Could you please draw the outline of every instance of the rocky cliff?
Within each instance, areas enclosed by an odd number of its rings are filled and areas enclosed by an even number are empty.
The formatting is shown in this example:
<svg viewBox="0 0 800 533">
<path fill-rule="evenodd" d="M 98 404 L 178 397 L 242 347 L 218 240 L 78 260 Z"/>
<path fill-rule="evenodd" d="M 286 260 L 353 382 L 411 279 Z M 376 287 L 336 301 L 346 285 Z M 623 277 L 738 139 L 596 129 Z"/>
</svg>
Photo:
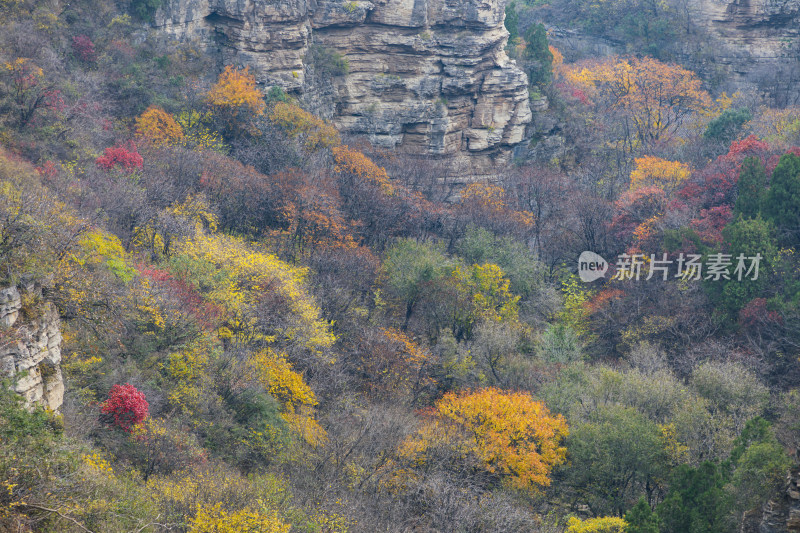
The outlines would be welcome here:
<svg viewBox="0 0 800 533">
<path fill-rule="evenodd" d="M 709 59 L 705 65 L 698 65 L 700 71 L 705 69 L 707 78 L 714 76 L 725 78 L 734 87 L 755 87 L 771 98 L 776 105 L 800 105 L 800 0 L 690 0 L 688 4 L 693 24 L 704 30 L 708 38 L 700 45 L 704 50 L 702 55 Z M 690 46 L 685 52 L 691 56 L 698 52 Z"/>
<path fill-rule="evenodd" d="M 742 528 L 742 533 L 795 533 L 800 532 L 800 467 L 795 466 L 790 471 L 778 496 L 767 504 L 760 520 L 751 524 L 745 523 Z"/>
<path fill-rule="evenodd" d="M 494 164 L 510 160 L 512 148 L 524 139 L 526 126 L 531 120 L 526 76 L 504 52 L 508 34 L 504 27 L 504 0 L 168 0 L 155 17 L 155 26 L 182 39 L 195 39 L 218 50 L 225 63 L 249 65 L 265 87 L 277 85 L 302 98 L 316 113 L 331 119 L 345 133 L 366 135 L 374 145 L 405 150 L 411 153 L 442 156 L 467 166 L 464 171 L 473 175 L 490 175 Z M 345 74 L 333 75 L 318 58 L 334 52 L 346 57 L 349 67 Z"/>
<path fill-rule="evenodd" d="M 60 366 L 61 356 L 60 345 L 61 341 L 59 316 L 53 304 L 41 300 L 41 289 L 32 284 L 27 284 L 20 286 L 13 286 L 0 289 L 0 376 L 14 379 L 14 390 L 24 397 L 27 406 L 40 404 L 54 411 L 58 410 L 63 400 L 64 387 Z"/>
</svg>

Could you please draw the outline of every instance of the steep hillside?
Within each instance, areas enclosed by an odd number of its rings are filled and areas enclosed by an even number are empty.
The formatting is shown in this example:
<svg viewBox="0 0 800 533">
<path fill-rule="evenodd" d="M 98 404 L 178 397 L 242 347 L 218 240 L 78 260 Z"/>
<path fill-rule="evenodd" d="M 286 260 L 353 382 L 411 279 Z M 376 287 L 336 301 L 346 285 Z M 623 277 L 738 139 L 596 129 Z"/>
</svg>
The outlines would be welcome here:
<svg viewBox="0 0 800 533">
<path fill-rule="evenodd" d="M 446 156 L 465 175 L 493 175 L 493 165 L 509 162 L 512 148 L 523 140 L 526 126 L 531 120 L 526 76 L 504 52 L 508 34 L 503 25 L 505 3 L 500 0 L 395 0 L 342 2 L 338 0 L 271 2 L 263 0 L 228 2 L 213 0 L 169 0 L 155 15 L 155 26 L 182 39 L 198 39 L 208 50 L 218 52 L 223 62 L 249 65 L 265 87 L 278 86 L 298 96 L 316 113 L 332 120 L 345 133 L 364 134 L 377 146 L 403 149 L 413 153 Z"/>
</svg>

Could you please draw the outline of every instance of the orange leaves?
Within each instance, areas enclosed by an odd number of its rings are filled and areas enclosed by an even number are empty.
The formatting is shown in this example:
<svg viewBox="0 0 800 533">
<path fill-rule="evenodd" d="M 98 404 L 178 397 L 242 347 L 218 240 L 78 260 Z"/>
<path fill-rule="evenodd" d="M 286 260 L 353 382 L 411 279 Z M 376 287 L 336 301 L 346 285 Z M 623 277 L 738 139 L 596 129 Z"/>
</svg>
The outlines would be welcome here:
<svg viewBox="0 0 800 533">
<path fill-rule="evenodd" d="M 434 422 L 420 431 L 418 435 L 404 443 L 403 450 L 412 455 L 422 454 L 436 439 L 444 439 L 451 446 L 464 453 L 474 455 L 489 473 L 496 474 L 513 487 L 522 490 L 534 490 L 550 484 L 549 476 L 553 467 L 564 462 L 567 449 L 560 444 L 569 432 L 565 419 L 560 415 L 553 416 L 542 402 L 534 401 L 529 394 L 521 392 L 506 392 L 490 387 L 473 392 L 447 393 L 433 408 Z M 454 425 L 459 431 L 450 431 Z"/>
<path fill-rule="evenodd" d="M 394 194 L 395 190 L 389 181 L 389 177 L 385 169 L 377 165 L 360 151 L 350 149 L 347 145 L 332 148 L 336 165 L 334 170 L 339 173 L 348 173 L 370 183 L 378 186 L 385 194 L 390 195 Z"/>
<path fill-rule="evenodd" d="M 559 50 L 553 46 L 549 44 L 548 48 L 553 57 L 552 65 L 554 78 L 559 76 L 564 60 L 563 54 Z"/>
<path fill-rule="evenodd" d="M 155 106 L 151 106 L 135 120 L 137 134 L 157 146 L 177 144 L 183 140 L 184 136 L 183 130 L 180 125 L 176 122 L 172 115 L 160 108 Z"/>
<path fill-rule="evenodd" d="M 365 380 L 365 388 L 372 394 L 376 396 L 390 397 L 397 393 L 415 395 L 425 388 L 434 384 L 434 380 L 430 377 L 431 363 L 431 354 L 417 344 L 406 334 L 395 329 L 382 329 L 373 334 L 365 335 L 353 351 L 361 356 L 360 369 L 368 379 Z"/>
<path fill-rule="evenodd" d="M 264 113 L 265 105 L 261 91 L 257 90 L 255 77 L 249 72 L 249 66 L 243 70 L 231 66 L 227 66 L 207 95 L 207 100 L 211 106 L 238 110 L 246 110 L 260 116 Z"/>
<path fill-rule="evenodd" d="M 630 185 L 629 190 L 635 190 L 643 187 L 652 186 L 660 188 L 668 193 L 674 190 L 690 176 L 691 172 L 687 164 L 675 161 L 669 161 L 653 156 L 647 156 L 635 159 L 635 168 L 630 177 Z"/>
<path fill-rule="evenodd" d="M 283 102 L 277 102 L 273 108 L 269 117 L 271 121 L 281 127 L 291 138 L 300 137 L 305 148 L 311 151 L 321 148 L 327 148 L 338 146 L 341 142 L 340 135 L 334 126 L 311 114 L 297 106 Z"/>
<path fill-rule="evenodd" d="M 472 219 L 481 225 L 487 225 L 495 232 L 501 234 L 511 233 L 522 234 L 534 227 L 534 216 L 530 211 L 515 210 L 508 204 L 506 191 L 500 186 L 487 183 L 472 183 L 465 188 L 461 194 L 461 203 Z"/>
<path fill-rule="evenodd" d="M 707 92 L 702 89 L 702 81 L 693 73 L 677 65 L 664 63 L 649 57 L 639 58 L 626 58 L 611 57 L 598 60 L 593 60 L 563 67 L 561 70 L 568 82 L 578 85 L 597 103 L 601 103 L 611 109 L 620 111 L 630 120 L 637 140 L 643 144 L 649 144 L 668 134 L 674 134 L 688 116 L 708 109 L 713 104 Z"/>
</svg>

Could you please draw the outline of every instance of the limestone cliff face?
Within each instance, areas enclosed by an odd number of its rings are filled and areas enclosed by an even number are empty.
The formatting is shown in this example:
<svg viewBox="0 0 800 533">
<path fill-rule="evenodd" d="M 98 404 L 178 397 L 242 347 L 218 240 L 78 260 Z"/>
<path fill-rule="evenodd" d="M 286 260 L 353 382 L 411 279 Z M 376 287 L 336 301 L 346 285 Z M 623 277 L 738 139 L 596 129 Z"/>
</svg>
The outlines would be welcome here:
<svg viewBox="0 0 800 533">
<path fill-rule="evenodd" d="M 64 388 L 60 366 L 61 356 L 60 346 L 61 340 L 59 316 L 53 303 L 40 301 L 41 294 L 40 289 L 31 284 L 26 286 L 13 286 L 0 289 L 0 377 L 16 378 L 14 385 L 15 391 L 24 397 L 27 406 L 39 404 L 55 411 L 59 409 L 63 400 Z M 23 300 L 28 300 L 32 303 L 23 310 Z"/>
<path fill-rule="evenodd" d="M 706 53 L 717 72 L 706 72 L 707 76 L 728 76 L 735 87 L 755 86 L 774 100 L 776 105 L 789 105 L 800 104 L 800 0 L 691 0 L 689 4 L 693 23 L 704 29 L 709 36 Z M 707 71 L 709 65 L 699 65 L 701 69 L 705 66 Z"/>
<path fill-rule="evenodd" d="M 504 27 L 504 0 L 168 0 L 156 16 L 156 26 L 180 38 L 198 38 L 203 43 L 218 48 L 225 62 L 249 65 L 264 86 L 278 85 L 302 98 L 315 112 L 333 120 L 343 132 L 367 135 L 372 143 L 389 148 L 400 148 L 416 154 L 435 154 L 466 164 L 471 174 L 491 174 L 492 164 L 509 160 L 513 146 L 523 141 L 527 124 L 531 121 L 526 75 L 503 52 L 508 35 Z M 313 45 L 342 54 L 350 62 L 347 75 L 326 76 L 308 53 Z"/>
<path fill-rule="evenodd" d="M 800 532 L 800 467 L 795 466 L 790 471 L 779 495 L 767 504 L 760 520 L 756 521 L 752 524 L 743 524 L 742 533 L 795 533 Z"/>
</svg>

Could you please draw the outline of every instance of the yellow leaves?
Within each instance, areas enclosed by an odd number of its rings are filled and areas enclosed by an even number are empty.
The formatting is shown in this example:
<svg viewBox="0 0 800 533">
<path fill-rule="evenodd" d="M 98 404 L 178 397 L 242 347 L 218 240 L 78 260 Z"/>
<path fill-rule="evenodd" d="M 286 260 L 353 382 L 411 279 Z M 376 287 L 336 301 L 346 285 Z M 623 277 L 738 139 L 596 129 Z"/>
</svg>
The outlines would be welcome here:
<svg viewBox="0 0 800 533">
<path fill-rule="evenodd" d="M 553 74 L 556 79 L 559 75 L 564 61 L 563 55 L 558 49 L 551 45 L 549 45 L 548 48 L 553 57 L 552 64 Z"/>
<path fill-rule="evenodd" d="M 272 475 L 253 475 L 246 477 L 235 471 L 228 470 L 222 465 L 216 464 L 208 467 L 182 470 L 169 476 L 153 476 L 147 480 L 146 487 L 152 499 L 159 503 L 161 509 L 168 509 L 173 513 L 185 516 L 186 520 L 194 523 L 198 527 L 214 523 L 213 520 L 222 518 L 223 513 L 211 511 L 216 507 L 220 511 L 225 510 L 224 516 L 231 516 L 243 511 L 260 516 L 265 519 L 274 520 L 280 516 L 275 512 L 291 497 L 286 483 Z M 220 520 L 219 525 L 230 524 L 225 520 Z M 262 521 L 259 525 L 265 527 L 269 522 Z M 206 513 L 198 513 L 198 509 L 206 509 Z M 248 525 L 246 521 L 236 525 Z M 210 531 L 203 528 L 196 531 Z M 197 522 L 198 514 L 202 520 Z M 211 530 L 215 532 L 228 530 Z"/>
<path fill-rule="evenodd" d="M 128 257 L 118 237 L 110 233 L 100 230 L 93 230 L 83 235 L 78 243 L 82 254 L 74 258 L 80 265 L 104 263 L 108 269 L 122 281 L 126 283 L 135 277 L 137 271 L 127 264 Z"/>
<path fill-rule="evenodd" d="M 348 173 L 368 182 L 378 186 L 385 194 L 390 195 L 394 194 L 395 190 L 389 181 L 389 177 L 385 169 L 377 165 L 360 151 L 350 149 L 347 145 L 333 147 L 332 151 L 336 165 L 334 171 L 341 173 Z"/>
<path fill-rule="evenodd" d="M 616 517 L 605 517 L 593 518 L 585 520 L 581 520 L 576 517 L 570 517 L 568 521 L 565 533 L 624 533 L 628 525 L 624 519 Z"/>
<path fill-rule="evenodd" d="M 22 81 L 20 76 L 25 77 L 27 84 L 32 84 L 39 78 L 43 77 L 43 70 L 31 62 L 30 58 L 16 58 L 15 60 L 4 63 L 3 68 L 17 80 Z"/>
<path fill-rule="evenodd" d="M 463 191 L 461 195 L 461 202 L 466 203 L 472 201 L 477 201 L 486 206 L 497 209 L 502 209 L 506 207 L 504 198 L 505 194 L 505 190 L 501 187 L 496 185 L 476 182 L 468 185 Z"/>
<path fill-rule="evenodd" d="M 481 265 L 477 264 L 467 267 L 458 266 L 453 272 L 451 277 L 458 289 L 471 301 L 473 318 L 480 318 L 497 322 L 517 320 L 518 314 L 518 304 L 520 297 L 512 294 L 510 290 L 510 282 L 498 265 L 491 263 L 486 263 Z"/>
<path fill-rule="evenodd" d="M 291 365 L 284 354 L 277 354 L 271 349 L 267 348 L 258 352 L 250 359 L 249 364 L 256 380 L 260 382 L 270 394 L 283 404 L 284 410 L 281 416 L 292 431 L 296 434 L 305 442 L 313 446 L 323 445 L 327 438 L 326 431 L 313 419 L 313 406 L 317 405 L 317 401 L 313 391 L 304 381 L 302 376 L 293 370 Z"/>
<path fill-rule="evenodd" d="M 171 404 L 181 408 L 184 412 L 191 413 L 196 407 L 203 389 L 201 382 L 209 363 L 209 354 L 214 348 L 209 337 L 202 337 L 192 341 L 180 351 L 169 354 L 166 362 L 162 366 L 166 373 L 176 384 L 167 398 Z"/>
<path fill-rule="evenodd" d="M 689 447 L 681 443 L 677 437 L 677 430 L 674 422 L 669 424 L 659 425 L 663 446 L 673 465 L 682 464 L 686 464 L 688 460 Z"/>
<path fill-rule="evenodd" d="M 592 296 L 590 292 L 584 289 L 585 285 L 581 283 L 576 275 L 571 275 L 568 279 L 563 282 L 561 290 L 564 300 L 564 306 L 562 312 L 558 314 L 559 321 L 570 326 L 574 332 L 585 338 L 589 333 L 587 319 L 589 310 L 587 306 Z"/>
<path fill-rule="evenodd" d="M 190 533 L 288 533 L 291 527 L 280 519 L 277 511 L 263 508 L 254 510 L 246 508 L 237 511 L 229 512 L 222 508 L 221 502 L 212 506 L 206 505 L 198 507 L 195 517 L 190 522 Z"/>
<path fill-rule="evenodd" d="M 712 106 L 711 98 L 702 88 L 702 81 L 693 73 L 677 65 L 664 63 L 649 57 L 637 58 L 626 58 L 610 57 L 599 60 L 593 60 L 565 66 L 560 70 L 568 82 L 578 86 L 595 102 L 602 102 L 611 109 L 621 111 L 630 119 L 638 142 L 646 144 L 657 140 L 667 133 L 675 133 L 686 117 L 696 113 L 702 113 Z"/>
<path fill-rule="evenodd" d="M 749 129 L 760 138 L 770 143 L 786 147 L 800 143 L 800 105 L 783 109 L 762 108 L 756 117 L 751 120 L 748 124 Z"/>
<path fill-rule="evenodd" d="M 288 406 L 316 405 L 317 401 L 313 392 L 305 383 L 301 375 L 295 372 L 284 354 L 277 355 L 272 349 L 267 348 L 256 353 L 249 361 L 256 378 L 270 393 L 274 397 Z"/>
<path fill-rule="evenodd" d="M 300 344 L 311 350 L 316 351 L 332 346 L 335 340 L 327 322 L 321 318 L 321 311 L 305 287 L 305 279 L 308 273 L 307 269 L 292 266 L 269 253 L 254 251 L 242 239 L 221 235 L 208 235 L 198 231 L 194 238 L 185 241 L 180 247 L 179 252 L 189 259 L 209 264 L 216 272 L 215 284 L 208 289 L 207 298 L 225 309 L 228 321 L 225 325 L 235 337 L 244 341 L 256 339 L 267 341 L 272 334 L 279 333 L 284 340 Z M 259 325 L 259 317 L 255 309 L 266 298 L 274 295 L 282 300 L 281 310 L 288 315 L 288 323 L 274 326 L 274 331 L 267 331 Z"/>
<path fill-rule="evenodd" d="M 261 91 L 257 90 L 255 77 L 249 71 L 249 66 L 243 70 L 227 65 L 220 75 L 216 84 L 214 84 L 207 95 L 207 99 L 211 106 L 240 110 L 245 110 L 260 115 L 264 113 L 265 105 Z"/>
<path fill-rule="evenodd" d="M 561 445 L 568 432 L 567 423 L 561 415 L 552 416 L 549 411 L 541 402 L 537 402 L 527 393 L 502 391 L 494 388 L 486 388 L 473 392 L 449 393 L 436 403 L 433 412 L 436 418 L 434 424 L 425 426 L 421 432 L 404 443 L 403 451 L 412 457 L 422 454 L 432 442 L 444 435 L 444 439 L 459 452 L 474 455 L 488 472 L 498 475 L 507 481 L 510 486 L 518 489 L 537 491 L 538 487 L 550 485 L 549 475 L 553 467 L 565 461 L 567 449 Z M 461 431 L 457 434 L 448 433 L 447 424 L 453 424 Z"/>
<path fill-rule="evenodd" d="M 217 230 L 218 224 L 218 217 L 212 211 L 206 198 L 201 194 L 189 194 L 184 202 L 174 204 L 166 210 L 171 214 L 189 220 L 195 223 L 196 227 L 201 229 L 205 228 L 213 232 Z"/>
<path fill-rule="evenodd" d="M 177 116 L 176 120 L 177 124 L 181 127 L 184 134 L 184 144 L 188 147 L 197 151 L 210 150 L 218 152 L 225 152 L 225 146 L 220 135 L 216 132 L 212 131 L 207 125 L 211 120 L 212 114 L 208 112 L 202 114 L 194 110 L 184 110 Z"/>
<path fill-rule="evenodd" d="M 312 151 L 322 148 L 331 148 L 341 144 L 341 138 L 334 126 L 328 123 L 297 106 L 286 102 L 277 102 L 273 108 L 269 117 L 271 121 L 279 126 L 291 137 L 301 137 L 305 148 Z"/>
<path fill-rule="evenodd" d="M 296 408 L 290 408 L 285 412 L 280 415 L 292 431 L 296 434 L 306 443 L 314 447 L 324 445 L 327 441 L 327 433 L 313 417 L 313 411 L 310 406 L 302 405 Z"/>
<path fill-rule="evenodd" d="M 511 208 L 506 201 L 506 192 L 502 187 L 493 184 L 476 182 L 468 185 L 461 193 L 461 203 L 466 206 L 476 209 L 483 213 L 476 213 L 476 216 L 480 216 L 495 217 L 499 219 L 504 219 L 512 221 L 524 227 L 531 227 L 534 222 L 534 218 L 533 214 L 527 211 L 518 211 Z"/>
<path fill-rule="evenodd" d="M 640 158 L 635 158 L 635 167 L 631 174 L 629 190 L 633 191 L 639 188 L 653 186 L 660 188 L 668 193 L 672 192 L 682 183 L 690 177 L 691 171 L 687 164 L 675 161 L 669 161 L 658 157 L 650 156 L 645 156 Z"/>
<path fill-rule="evenodd" d="M 107 460 L 95 452 L 91 454 L 86 454 L 82 455 L 82 461 L 85 466 L 92 471 L 107 476 L 113 476 L 113 469 Z"/>
<path fill-rule="evenodd" d="M 137 134 L 157 146 L 162 145 L 173 145 L 182 142 L 184 138 L 184 133 L 182 128 L 175 120 L 172 115 L 160 108 L 155 106 L 151 106 L 137 118 L 135 122 Z"/>
</svg>

